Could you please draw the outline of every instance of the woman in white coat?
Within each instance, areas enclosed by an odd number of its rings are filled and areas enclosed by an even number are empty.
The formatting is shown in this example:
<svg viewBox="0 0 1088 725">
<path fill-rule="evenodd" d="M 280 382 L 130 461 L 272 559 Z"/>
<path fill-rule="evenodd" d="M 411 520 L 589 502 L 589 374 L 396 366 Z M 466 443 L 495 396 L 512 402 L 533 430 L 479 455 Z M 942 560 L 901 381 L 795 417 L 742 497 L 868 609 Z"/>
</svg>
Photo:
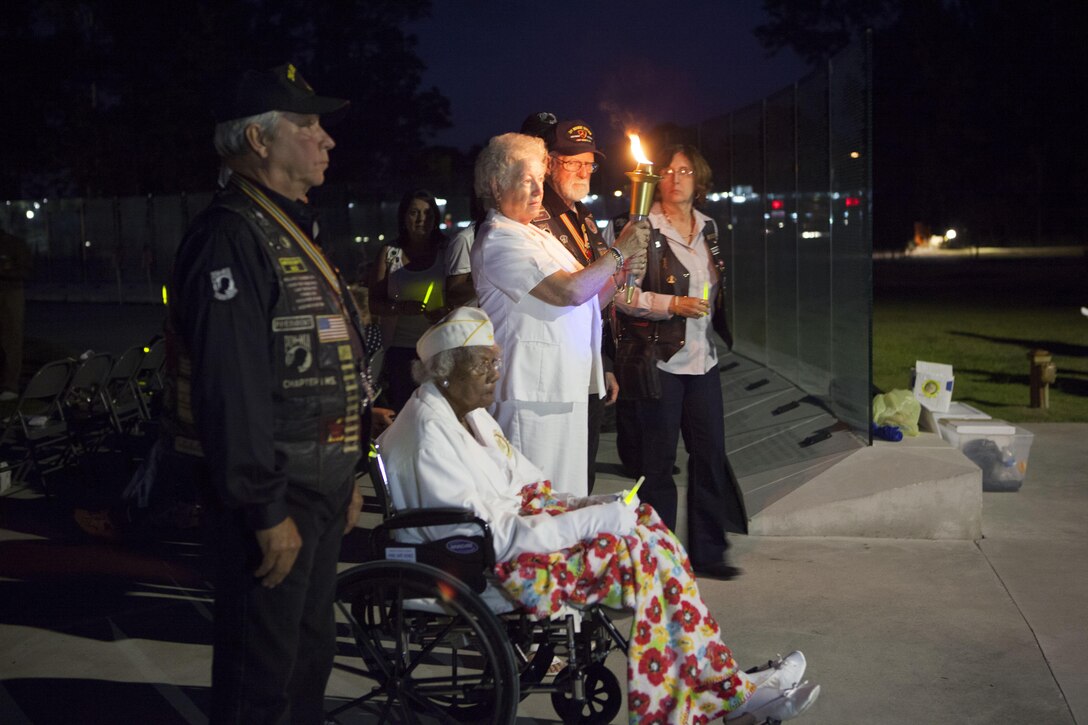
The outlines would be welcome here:
<svg viewBox="0 0 1088 725">
<path fill-rule="evenodd" d="M 394 505 L 398 508 L 450 506 L 466 508 L 489 523 L 494 537 L 497 575 L 506 596 L 538 616 L 550 616 L 568 605 L 604 604 L 636 611 L 628 651 L 628 708 L 631 722 L 703 722 L 725 716 L 730 720 L 747 713 L 759 718 L 790 719 L 807 709 L 818 696 L 819 686 L 800 682 L 806 662 L 800 652 L 793 653 L 762 673 L 747 675 L 738 668 L 699 592 L 683 547 L 649 506 L 610 495 L 583 498 L 554 493 L 544 473 L 514 447 L 485 408 L 492 402 L 502 366 L 502 350 L 494 341 L 494 330 L 486 313 L 478 308 L 458 308 L 428 331 L 416 346 L 421 361 L 414 366 L 420 386 L 381 439 Z M 409 531 L 415 541 L 434 540 L 453 534 L 457 527 Z"/>
<path fill-rule="evenodd" d="M 512 444 L 554 476 L 556 490 L 581 496 L 587 494 L 587 437 L 588 395 L 605 393 L 601 355 L 601 310 L 624 285 L 628 273 L 640 277 L 645 268 L 648 224 L 628 225 L 608 254 L 583 267 L 558 239 L 530 224 L 541 213 L 547 153 L 542 139 L 514 133 L 493 137 L 476 161 L 475 190 L 483 206 L 489 210 L 479 229 L 471 254 L 472 275 L 480 305 L 494 322 L 497 340 L 507 354 L 508 371 L 495 391 L 494 415 Z"/>
</svg>

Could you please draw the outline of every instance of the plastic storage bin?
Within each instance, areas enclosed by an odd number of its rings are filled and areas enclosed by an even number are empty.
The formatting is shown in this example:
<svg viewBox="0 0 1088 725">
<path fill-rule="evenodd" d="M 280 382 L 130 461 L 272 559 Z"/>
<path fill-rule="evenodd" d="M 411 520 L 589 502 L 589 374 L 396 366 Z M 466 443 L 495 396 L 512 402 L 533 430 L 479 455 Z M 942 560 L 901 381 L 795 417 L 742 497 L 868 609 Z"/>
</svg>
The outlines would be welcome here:
<svg viewBox="0 0 1088 725">
<path fill-rule="evenodd" d="M 982 470 L 983 491 L 1016 491 L 1020 489 L 1027 470 L 1033 435 L 1030 431 L 999 420 L 982 421 L 940 420 L 940 433 L 942 438 L 955 446 Z M 995 432 L 1012 429 L 1013 433 Z"/>
</svg>

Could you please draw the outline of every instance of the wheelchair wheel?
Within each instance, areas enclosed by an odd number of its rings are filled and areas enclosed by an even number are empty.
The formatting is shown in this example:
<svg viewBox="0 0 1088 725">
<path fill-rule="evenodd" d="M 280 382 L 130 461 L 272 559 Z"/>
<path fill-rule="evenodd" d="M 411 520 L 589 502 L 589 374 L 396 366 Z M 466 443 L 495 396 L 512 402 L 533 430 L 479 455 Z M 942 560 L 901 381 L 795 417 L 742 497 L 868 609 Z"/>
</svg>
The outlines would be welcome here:
<svg viewBox="0 0 1088 725">
<path fill-rule="evenodd" d="M 551 696 L 553 708 L 566 725 L 606 725 L 614 719 L 620 710 L 623 691 L 617 678 L 601 661 L 588 666 L 585 671 L 585 702 L 580 705 L 567 692 L 559 691 L 553 692 Z M 556 682 L 568 681 L 573 677 L 569 667 L 561 671 L 556 677 Z"/>
<path fill-rule="evenodd" d="M 500 621 L 479 596 L 461 582 L 438 569 L 426 565 L 382 560 L 365 563 L 340 574 L 337 587 L 338 655 L 335 668 L 359 690 L 358 697 L 328 712 L 333 722 L 448 723 L 513 723 L 519 700 L 519 682 L 513 653 Z"/>
</svg>

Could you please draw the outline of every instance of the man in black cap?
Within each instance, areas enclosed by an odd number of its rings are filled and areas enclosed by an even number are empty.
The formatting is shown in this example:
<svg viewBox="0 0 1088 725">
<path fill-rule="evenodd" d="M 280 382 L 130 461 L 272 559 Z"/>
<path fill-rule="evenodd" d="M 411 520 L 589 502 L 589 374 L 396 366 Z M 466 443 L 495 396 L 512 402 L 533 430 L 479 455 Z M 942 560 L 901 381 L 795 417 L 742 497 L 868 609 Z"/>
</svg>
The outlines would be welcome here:
<svg viewBox="0 0 1088 725">
<path fill-rule="evenodd" d="M 592 129 L 582 120 L 558 121 L 553 114 L 544 112 L 529 115 L 523 123 L 521 132 L 544 139 L 550 154 L 541 212 L 532 223 L 555 236 L 581 264 L 588 265 L 608 252 L 608 245 L 602 237 L 593 216 L 582 200 L 590 194 L 590 178 L 599 166 L 598 157 L 604 159 L 604 154 L 597 149 Z M 602 358 L 605 367 L 606 399 L 594 394 L 589 394 L 588 423 L 588 489 L 591 494 L 595 480 L 595 465 L 605 407 L 615 403 L 619 390 L 616 378 L 612 371 L 612 338 L 608 325 L 609 316 L 603 300 L 604 326 L 602 333 Z M 624 234 L 634 233 L 636 225 L 629 225 Z"/>
<path fill-rule="evenodd" d="M 353 480 L 362 447 L 359 367 L 362 349 L 356 311 L 341 278 L 316 244 L 317 217 L 306 201 L 310 189 L 323 183 L 334 141 L 321 125 L 320 115 L 345 107 L 347 101 L 317 96 L 292 64 L 264 72 L 246 71 L 216 99 L 215 146 L 224 164 L 223 189 L 192 223 L 178 249 L 169 291 L 167 416 L 163 426 L 171 454 L 185 458 L 210 481 L 216 503 L 210 520 L 216 566 L 211 722 L 216 723 L 322 723 L 325 691 L 335 652 L 334 588 L 341 537 L 354 523 L 360 500 Z"/>
</svg>

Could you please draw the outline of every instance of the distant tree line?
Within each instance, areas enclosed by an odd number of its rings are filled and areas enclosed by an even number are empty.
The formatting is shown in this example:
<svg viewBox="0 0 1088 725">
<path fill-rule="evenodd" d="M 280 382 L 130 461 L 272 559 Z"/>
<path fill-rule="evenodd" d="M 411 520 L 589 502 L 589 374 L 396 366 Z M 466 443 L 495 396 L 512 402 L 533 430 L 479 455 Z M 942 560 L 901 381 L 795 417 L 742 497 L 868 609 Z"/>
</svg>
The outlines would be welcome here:
<svg viewBox="0 0 1088 725">
<path fill-rule="evenodd" d="M 756 31 L 760 40 L 771 52 L 790 47 L 812 63 L 824 59 L 857 39 L 866 28 L 874 28 L 874 239 L 899 242 L 909 236 L 914 220 L 932 224 L 936 233 L 949 225 L 965 230 L 972 243 L 1041 243 L 1087 239 L 1080 206 L 1088 191 L 1088 119 L 1086 115 L 1088 14 L 1080 0 L 1048 0 L 1031 5 L 1018 0 L 820 0 L 763 0 L 770 20 Z"/>
<path fill-rule="evenodd" d="M 348 115 L 332 132 L 338 145 L 333 159 L 338 179 L 347 179 L 363 194 L 390 186 L 398 189 L 418 174 L 456 173 L 456 154 L 423 153 L 431 132 L 449 126 L 449 101 L 435 88 L 421 88 L 422 63 L 415 52 L 415 41 L 401 26 L 430 12 L 429 0 L 367 0 L 363 2 L 311 2 L 307 0 L 184 0 L 136 5 L 105 0 L 8 0 L 0 23 L 0 57 L 4 71 L 5 112 L 0 115 L 0 135 L 5 141 L 0 167 L 0 195 L 6 198 L 131 195 L 206 190 L 213 186 L 217 164 L 211 141 L 213 123 L 208 100 L 210 92 L 229 72 L 246 68 L 268 68 L 293 60 L 319 93 L 351 99 Z"/>
</svg>

